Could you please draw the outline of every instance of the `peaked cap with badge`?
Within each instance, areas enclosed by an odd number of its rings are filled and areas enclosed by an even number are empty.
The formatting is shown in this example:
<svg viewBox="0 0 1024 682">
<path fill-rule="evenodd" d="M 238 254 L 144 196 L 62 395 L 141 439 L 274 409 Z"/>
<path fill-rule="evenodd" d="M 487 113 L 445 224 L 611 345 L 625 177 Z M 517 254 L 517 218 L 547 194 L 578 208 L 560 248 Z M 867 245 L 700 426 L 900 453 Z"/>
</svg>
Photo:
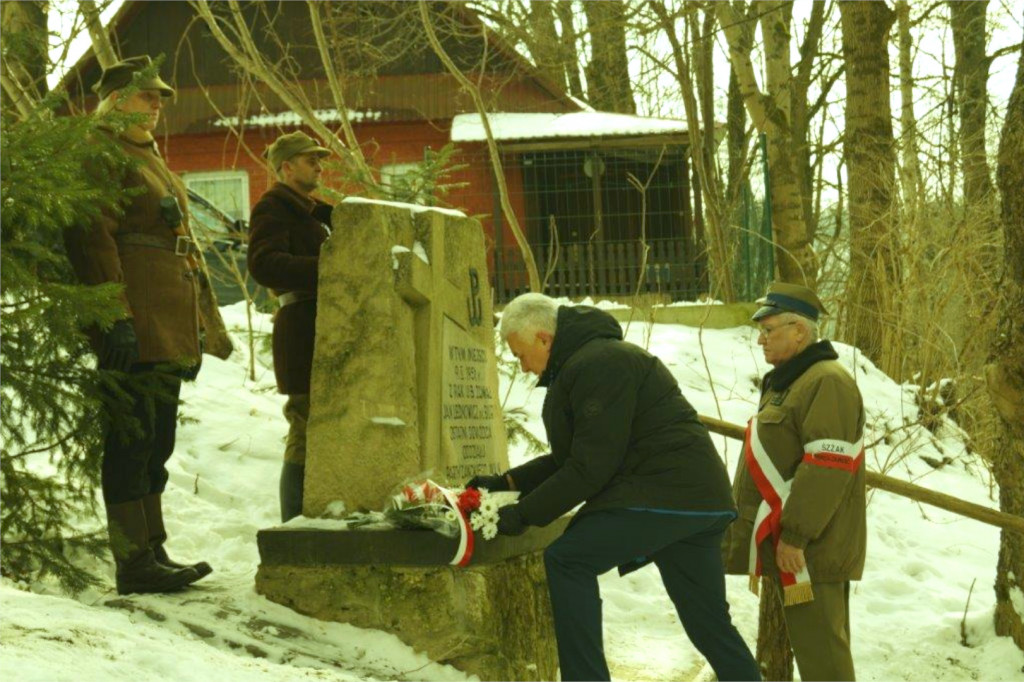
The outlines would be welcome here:
<svg viewBox="0 0 1024 682">
<path fill-rule="evenodd" d="M 796 284 L 781 282 L 773 282 L 768 288 L 766 295 L 756 301 L 761 307 L 754 314 L 751 319 L 755 321 L 785 312 L 789 312 L 801 315 L 817 322 L 821 315 L 828 315 L 827 311 L 814 291 L 807 287 Z"/>
</svg>

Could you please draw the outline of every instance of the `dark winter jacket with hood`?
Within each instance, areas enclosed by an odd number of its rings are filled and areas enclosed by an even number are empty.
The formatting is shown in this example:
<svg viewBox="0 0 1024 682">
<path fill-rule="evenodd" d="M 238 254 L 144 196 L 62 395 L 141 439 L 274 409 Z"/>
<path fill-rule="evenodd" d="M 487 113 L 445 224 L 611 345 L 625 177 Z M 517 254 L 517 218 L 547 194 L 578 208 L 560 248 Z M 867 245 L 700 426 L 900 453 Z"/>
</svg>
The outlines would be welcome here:
<svg viewBox="0 0 1024 682">
<path fill-rule="evenodd" d="M 635 345 L 624 341 L 619 323 L 608 314 L 592 307 L 559 307 L 555 334 L 548 365 L 538 384 L 548 388 L 542 415 L 552 453 L 535 459 L 508 472 L 522 494 L 518 507 L 525 522 L 544 526 L 586 500 L 580 514 L 603 509 L 621 508 L 714 512 L 735 512 L 728 474 L 695 410 L 684 398 L 674 377 L 659 359 Z"/>
</svg>

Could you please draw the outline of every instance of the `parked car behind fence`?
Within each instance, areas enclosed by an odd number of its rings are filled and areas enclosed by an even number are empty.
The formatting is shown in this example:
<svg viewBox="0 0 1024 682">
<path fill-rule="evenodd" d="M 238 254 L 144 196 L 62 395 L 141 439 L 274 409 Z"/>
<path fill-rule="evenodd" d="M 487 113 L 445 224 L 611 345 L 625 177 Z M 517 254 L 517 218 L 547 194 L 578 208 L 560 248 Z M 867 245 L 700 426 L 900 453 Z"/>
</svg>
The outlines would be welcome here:
<svg viewBox="0 0 1024 682">
<path fill-rule="evenodd" d="M 269 300 L 266 290 L 255 282 L 247 273 L 247 255 L 248 225 L 244 220 L 232 218 L 194 190 L 189 189 L 188 193 L 192 230 L 206 261 L 215 294 L 220 305 L 229 305 L 245 299 L 244 290 L 248 291 L 250 297 L 260 309 L 268 308 Z"/>
</svg>

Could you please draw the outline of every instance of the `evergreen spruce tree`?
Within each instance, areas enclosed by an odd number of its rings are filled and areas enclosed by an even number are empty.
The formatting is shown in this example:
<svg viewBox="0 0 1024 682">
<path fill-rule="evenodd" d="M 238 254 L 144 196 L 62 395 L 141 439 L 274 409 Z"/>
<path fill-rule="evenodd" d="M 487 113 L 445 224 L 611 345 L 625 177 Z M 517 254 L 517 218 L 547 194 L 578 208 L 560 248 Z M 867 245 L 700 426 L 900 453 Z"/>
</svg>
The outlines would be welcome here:
<svg viewBox="0 0 1024 682">
<path fill-rule="evenodd" d="M 60 99 L 49 95 L 26 117 L 6 107 L 0 116 L 0 315 L 2 326 L 0 349 L 0 439 L 0 569 L 3 575 L 21 580 L 55 575 L 66 589 L 76 591 L 98 580 L 73 560 L 83 553 L 97 555 L 105 551 L 106 532 L 81 532 L 81 519 L 95 518 L 97 489 L 101 469 L 104 403 L 125 399 L 110 373 L 95 370 L 84 329 L 108 327 L 124 313 L 116 297 L 120 285 L 84 286 L 76 282 L 63 251 L 63 229 L 84 229 L 100 211 L 116 211 L 124 198 L 118 187 L 127 161 L 106 134 L 97 134 L 95 116 L 55 116 Z"/>
</svg>

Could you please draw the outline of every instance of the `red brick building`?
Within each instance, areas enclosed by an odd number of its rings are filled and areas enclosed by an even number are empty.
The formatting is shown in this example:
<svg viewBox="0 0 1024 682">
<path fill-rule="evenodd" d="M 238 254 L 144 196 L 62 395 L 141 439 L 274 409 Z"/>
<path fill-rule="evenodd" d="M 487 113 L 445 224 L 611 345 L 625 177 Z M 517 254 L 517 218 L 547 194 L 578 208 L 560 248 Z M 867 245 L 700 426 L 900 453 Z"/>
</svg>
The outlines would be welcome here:
<svg viewBox="0 0 1024 682">
<path fill-rule="evenodd" d="M 442 41 L 454 60 L 481 86 L 495 129 L 514 210 L 535 251 L 541 272 L 549 270 L 548 292 L 557 295 L 626 295 L 636 289 L 659 291 L 675 298 L 691 297 L 703 290 L 702 229 L 692 218 L 693 187 L 686 155 L 686 134 L 681 122 L 593 113 L 549 82 L 459 3 L 432 3 L 431 10 L 443 26 Z M 367 161 L 389 186 L 450 143 L 455 145 L 454 170 L 443 181 L 457 186 L 433 199 L 480 218 L 492 246 L 492 282 L 501 301 L 524 289 L 526 282 L 517 244 L 500 214 L 491 168 L 473 104 L 426 43 L 413 3 L 348 2 L 331 4 L 337 60 L 345 65 L 345 89 L 350 119 Z M 165 55 L 162 76 L 177 89 L 175 100 L 166 107 L 157 135 L 169 164 L 192 187 L 234 218 L 247 219 L 250 207 L 274 180 L 260 154 L 278 134 L 295 129 L 300 121 L 263 83 L 253 81 L 235 66 L 188 3 L 127 0 L 109 27 L 121 55 Z M 300 2 L 241 2 L 243 16 L 262 54 L 282 67 L 281 77 L 298 83 L 323 122 L 337 128 L 338 117 L 312 33 L 308 4 Z M 64 79 L 74 103 L 87 110 L 95 104 L 90 88 L 101 73 L 95 57 L 89 51 Z M 631 178 L 649 182 L 646 194 L 640 192 Z M 640 237 L 651 247 L 646 260 L 641 256 Z M 212 3 L 217 12 L 227 4 Z"/>
</svg>

